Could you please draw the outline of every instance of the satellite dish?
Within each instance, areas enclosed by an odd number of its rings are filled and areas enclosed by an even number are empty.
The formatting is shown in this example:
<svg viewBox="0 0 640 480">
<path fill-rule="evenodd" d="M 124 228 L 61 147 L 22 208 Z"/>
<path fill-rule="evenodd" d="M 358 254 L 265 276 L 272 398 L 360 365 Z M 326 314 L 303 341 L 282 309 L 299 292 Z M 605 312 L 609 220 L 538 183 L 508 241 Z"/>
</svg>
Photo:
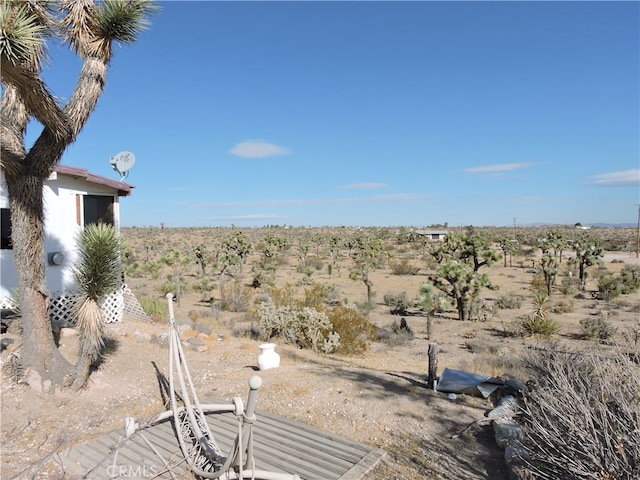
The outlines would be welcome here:
<svg viewBox="0 0 640 480">
<path fill-rule="evenodd" d="M 125 179 L 128 175 L 129 168 L 130 170 L 135 162 L 135 157 L 133 153 L 126 151 L 118 153 L 116 156 L 110 158 L 110 163 L 115 171 L 121 175 L 121 181 Z"/>
</svg>

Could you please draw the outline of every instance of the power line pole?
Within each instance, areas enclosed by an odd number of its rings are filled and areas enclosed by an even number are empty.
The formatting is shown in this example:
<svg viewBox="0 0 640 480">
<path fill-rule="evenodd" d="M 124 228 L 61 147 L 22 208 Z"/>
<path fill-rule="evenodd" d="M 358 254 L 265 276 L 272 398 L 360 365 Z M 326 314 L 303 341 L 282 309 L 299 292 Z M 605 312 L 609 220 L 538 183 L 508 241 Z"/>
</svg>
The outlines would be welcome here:
<svg viewBox="0 0 640 480">
<path fill-rule="evenodd" d="M 640 252 L 640 204 L 635 204 L 638 208 L 637 232 L 636 251 L 636 258 L 639 258 Z"/>
</svg>

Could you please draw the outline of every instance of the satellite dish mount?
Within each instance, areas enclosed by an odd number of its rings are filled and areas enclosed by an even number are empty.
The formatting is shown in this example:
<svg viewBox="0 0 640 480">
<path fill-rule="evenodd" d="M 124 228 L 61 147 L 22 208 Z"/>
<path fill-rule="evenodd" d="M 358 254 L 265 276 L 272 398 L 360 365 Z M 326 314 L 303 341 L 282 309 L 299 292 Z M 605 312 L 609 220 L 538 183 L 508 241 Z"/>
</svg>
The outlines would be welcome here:
<svg viewBox="0 0 640 480">
<path fill-rule="evenodd" d="M 126 151 L 118 153 L 116 156 L 110 158 L 110 163 L 112 167 L 115 171 L 121 175 L 120 181 L 123 181 L 128 175 L 129 171 L 135 162 L 135 157 L 133 153 Z"/>
</svg>

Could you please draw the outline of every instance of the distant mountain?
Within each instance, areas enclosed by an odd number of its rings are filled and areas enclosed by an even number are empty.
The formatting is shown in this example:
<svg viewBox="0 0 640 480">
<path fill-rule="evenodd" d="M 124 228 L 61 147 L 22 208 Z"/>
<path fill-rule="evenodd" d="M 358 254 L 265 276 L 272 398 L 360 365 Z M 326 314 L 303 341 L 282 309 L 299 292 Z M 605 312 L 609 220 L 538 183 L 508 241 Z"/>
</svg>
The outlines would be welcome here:
<svg viewBox="0 0 640 480">
<path fill-rule="evenodd" d="M 610 224 L 608 223 L 595 223 L 591 224 L 586 224 L 593 227 L 608 228 L 633 228 L 637 227 L 637 224 L 631 223 Z"/>
<path fill-rule="evenodd" d="M 585 223 L 581 225 L 588 227 L 601 228 L 635 228 L 638 226 L 634 223 L 620 223 L 616 224 L 610 223 Z M 522 227 L 556 227 L 560 226 L 563 227 L 572 226 L 564 224 L 562 225 L 556 224 L 552 224 L 541 222 L 536 223 L 532 223 L 520 225 Z"/>
</svg>

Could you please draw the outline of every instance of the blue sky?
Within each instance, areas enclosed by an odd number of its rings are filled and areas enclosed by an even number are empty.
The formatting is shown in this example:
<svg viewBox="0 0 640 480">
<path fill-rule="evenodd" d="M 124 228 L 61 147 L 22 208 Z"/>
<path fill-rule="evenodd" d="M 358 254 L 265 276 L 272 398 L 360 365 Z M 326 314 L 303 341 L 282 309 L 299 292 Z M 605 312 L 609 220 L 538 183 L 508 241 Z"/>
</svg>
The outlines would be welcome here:
<svg viewBox="0 0 640 480">
<path fill-rule="evenodd" d="M 293 225 L 421 226 L 432 224 L 495 226 L 518 224 L 631 223 L 637 221 L 640 185 L 640 2 L 207 2 L 159 2 L 161 9 L 134 46 L 116 47 L 103 98 L 77 141 L 66 152 L 61 162 L 116 179 L 109 160 L 120 151 L 132 151 L 137 159 L 126 181 L 136 186 L 131 197 L 121 199 L 122 225 L 167 227 Z M 80 64 L 63 50 L 52 46 L 45 77 L 54 93 L 63 100 L 70 94 Z"/>
</svg>

